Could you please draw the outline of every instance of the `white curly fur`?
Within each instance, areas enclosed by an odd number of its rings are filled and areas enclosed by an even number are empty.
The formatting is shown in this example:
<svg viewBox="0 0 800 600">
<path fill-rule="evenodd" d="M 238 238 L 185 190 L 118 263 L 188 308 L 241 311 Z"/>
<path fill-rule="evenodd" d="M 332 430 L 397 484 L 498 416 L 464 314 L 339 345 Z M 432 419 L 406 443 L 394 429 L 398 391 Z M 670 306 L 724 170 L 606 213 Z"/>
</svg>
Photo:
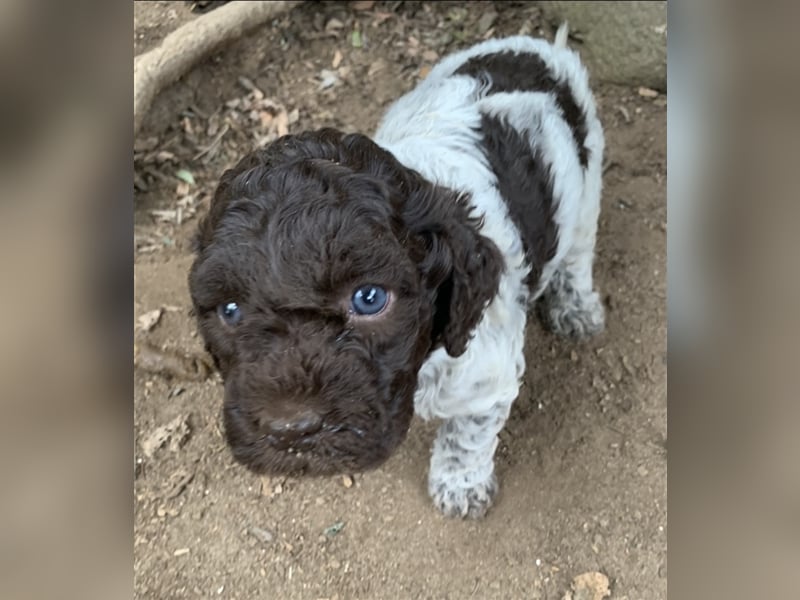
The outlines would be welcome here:
<svg viewBox="0 0 800 600">
<path fill-rule="evenodd" d="M 440 510 L 450 516 L 481 517 L 490 506 L 497 489 L 493 458 L 498 439 L 518 390 L 526 366 L 523 351 L 527 306 L 541 295 L 543 318 L 555 332 L 576 337 L 595 333 L 603 328 L 603 309 L 592 283 L 592 266 L 601 190 L 601 169 L 604 140 L 585 70 L 575 52 L 527 36 L 488 41 L 445 58 L 416 89 L 399 99 L 386 114 L 374 138 L 406 165 L 438 184 L 470 192 L 476 211 L 485 217 L 481 233 L 494 241 L 507 261 L 497 295 L 487 307 L 463 356 L 452 358 L 442 347 L 433 352 L 421 369 L 415 400 L 416 413 L 426 419 L 444 419 L 434 443 L 429 474 L 429 492 Z M 529 272 L 520 235 L 496 186 L 496 178 L 481 148 L 480 122 L 482 113 L 506 118 L 509 124 L 526 135 L 532 149 L 537 149 L 551 169 L 558 243 L 554 258 L 546 265 L 537 287 L 530 291 L 524 281 Z M 589 165 L 584 171 L 579 162 L 575 141 L 552 93 L 524 92 L 485 94 L 488 82 L 453 73 L 471 57 L 509 50 L 540 55 L 556 78 L 567 83 L 588 124 Z M 566 41 L 566 29 L 559 35 Z"/>
</svg>

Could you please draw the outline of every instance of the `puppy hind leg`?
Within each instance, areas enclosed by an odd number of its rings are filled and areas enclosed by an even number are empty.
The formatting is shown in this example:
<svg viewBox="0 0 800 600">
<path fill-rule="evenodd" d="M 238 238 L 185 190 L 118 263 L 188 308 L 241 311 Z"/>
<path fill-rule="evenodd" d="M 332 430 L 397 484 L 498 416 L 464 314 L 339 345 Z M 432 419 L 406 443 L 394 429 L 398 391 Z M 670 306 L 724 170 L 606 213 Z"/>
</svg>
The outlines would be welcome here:
<svg viewBox="0 0 800 600">
<path fill-rule="evenodd" d="M 587 248 L 579 248 L 571 252 L 557 269 L 546 287 L 537 306 L 541 320 L 546 327 L 557 334 L 574 339 L 581 339 L 601 332 L 604 328 L 605 312 L 598 293 L 593 289 L 592 274 L 593 245 Z"/>
<path fill-rule="evenodd" d="M 598 333 L 604 329 L 605 319 L 605 310 L 598 294 L 594 287 L 592 271 L 594 260 L 601 191 L 601 153 L 597 152 L 586 175 L 586 184 L 578 221 L 575 227 L 572 245 L 546 286 L 537 305 L 540 318 L 545 326 L 559 335 L 576 339 L 587 337 Z"/>
</svg>

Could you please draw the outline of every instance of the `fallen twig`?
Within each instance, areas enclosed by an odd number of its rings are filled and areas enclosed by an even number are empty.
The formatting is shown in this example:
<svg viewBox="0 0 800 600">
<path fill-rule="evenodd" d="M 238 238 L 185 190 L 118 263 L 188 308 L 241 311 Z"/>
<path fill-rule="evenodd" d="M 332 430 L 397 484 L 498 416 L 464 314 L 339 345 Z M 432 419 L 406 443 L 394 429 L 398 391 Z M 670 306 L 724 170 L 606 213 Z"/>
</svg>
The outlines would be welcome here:
<svg viewBox="0 0 800 600">
<path fill-rule="evenodd" d="M 258 1 L 254 2 L 239 1 L 226 4 L 183 25 L 168 35 L 159 46 L 134 58 L 134 136 L 137 132 L 154 98 L 164 87 L 177 80 L 201 59 L 224 43 L 231 41 L 300 3 L 296 1 Z"/>
</svg>

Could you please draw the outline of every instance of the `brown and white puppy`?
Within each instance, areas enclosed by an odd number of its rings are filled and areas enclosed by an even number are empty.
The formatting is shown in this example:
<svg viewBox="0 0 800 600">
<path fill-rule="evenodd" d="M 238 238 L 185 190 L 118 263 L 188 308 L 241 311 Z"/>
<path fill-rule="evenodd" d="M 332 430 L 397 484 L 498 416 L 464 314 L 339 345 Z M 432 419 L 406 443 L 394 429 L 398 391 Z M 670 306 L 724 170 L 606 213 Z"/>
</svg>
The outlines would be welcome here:
<svg viewBox="0 0 800 600">
<path fill-rule="evenodd" d="M 202 336 L 225 381 L 224 416 L 227 439 L 236 459 L 256 472 L 306 474 L 353 472 L 380 465 L 406 436 L 412 414 L 443 419 L 430 461 L 429 490 L 436 505 L 447 515 L 476 517 L 485 514 L 497 490 L 492 456 L 524 371 L 523 340 L 528 305 L 539 297 L 545 323 L 560 333 L 578 338 L 603 328 L 603 308 L 592 284 L 592 262 L 600 198 L 603 137 L 585 72 L 576 54 L 565 48 L 566 30 L 561 29 L 555 45 L 525 37 L 488 41 L 444 59 L 420 86 L 390 107 L 374 140 L 329 129 L 284 137 L 244 158 L 222 177 L 209 213 L 200 225 L 189 285 Z"/>
</svg>

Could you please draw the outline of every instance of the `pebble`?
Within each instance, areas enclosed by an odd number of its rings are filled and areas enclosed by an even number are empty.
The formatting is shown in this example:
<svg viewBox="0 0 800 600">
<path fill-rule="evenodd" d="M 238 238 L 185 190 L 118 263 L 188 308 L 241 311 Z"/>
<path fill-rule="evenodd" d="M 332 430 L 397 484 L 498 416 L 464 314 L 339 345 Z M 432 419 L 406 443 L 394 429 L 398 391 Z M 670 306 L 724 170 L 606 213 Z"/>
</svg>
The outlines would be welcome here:
<svg viewBox="0 0 800 600">
<path fill-rule="evenodd" d="M 272 533 L 268 530 L 256 526 L 252 526 L 248 528 L 247 532 L 254 537 L 263 543 L 270 543 L 274 537 Z"/>
</svg>

